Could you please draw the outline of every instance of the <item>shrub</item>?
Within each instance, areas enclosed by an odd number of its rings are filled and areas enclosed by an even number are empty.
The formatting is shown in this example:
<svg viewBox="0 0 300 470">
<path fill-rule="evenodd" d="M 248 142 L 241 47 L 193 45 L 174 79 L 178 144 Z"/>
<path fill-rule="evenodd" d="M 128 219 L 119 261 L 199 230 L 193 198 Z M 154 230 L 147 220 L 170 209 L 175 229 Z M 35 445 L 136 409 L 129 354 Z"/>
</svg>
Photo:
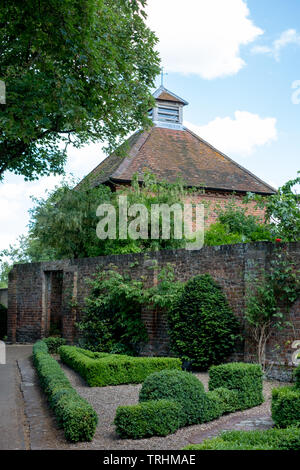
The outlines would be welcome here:
<svg viewBox="0 0 300 470">
<path fill-rule="evenodd" d="M 233 351 L 238 331 L 238 322 L 230 308 L 224 294 L 221 289 L 209 275 L 199 275 L 189 280 L 186 284 L 170 312 L 168 318 L 169 322 L 171 346 L 176 355 L 184 359 L 192 362 L 194 367 L 206 370 L 211 364 L 218 364 L 225 360 L 230 354 Z"/>
<path fill-rule="evenodd" d="M 218 403 L 219 401 L 219 405 L 222 412 L 221 414 L 232 413 L 239 409 L 239 401 L 238 392 L 235 390 L 230 390 L 224 387 L 219 387 L 210 392 L 209 393 L 212 398 L 213 396 Z"/>
<path fill-rule="evenodd" d="M 224 387 L 230 390 L 235 390 L 237 393 L 238 401 L 237 403 L 238 409 L 245 409 L 260 405 L 264 401 L 262 392 L 263 388 L 262 377 L 262 370 L 261 366 L 257 364 L 237 363 L 229 363 L 216 366 L 212 366 L 209 371 L 209 390 L 214 390 L 220 387 Z"/>
<path fill-rule="evenodd" d="M 66 439 L 73 442 L 82 441 L 91 441 L 94 435 L 98 419 L 97 415 L 89 403 L 77 394 L 77 393 L 72 387 L 69 381 L 60 367 L 57 361 L 50 356 L 47 345 L 44 341 L 38 341 L 33 348 L 33 358 L 41 386 L 47 396 L 49 403 L 55 414 L 58 422 L 64 429 Z"/>
<path fill-rule="evenodd" d="M 116 432 L 123 438 L 135 439 L 154 436 L 165 436 L 174 432 L 180 427 L 180 420 L 181 408 L 180 404 L 169 400 L 157 400 L 155 401 L 149 401 L 140 403 L 140 404 L 128 406 L 120 406 L 117 408 L 116 415 L 114 422 L 116 426 Z"/>
<path fill-rule="evenodd" d="M 177 358 L 151 357 L 134 357 L 122 355 L 117 355 L 101 353 L 95 353 L 72 346 L 62 346 L 58 351 L 63 362 L 79 373 L 86 381 L 91 386 L 102 386 L 123 384 L 130 383 L 141 383 L 150 374 L 156 371 L 167 369 L 181 369 L 181 361 Z"/>
<path fill-rule="evenodd" d="M 205 393 L 203 384 L 195 376 L 188 372 L 173 370 L 166 370 L 154 373 L 148 376 L 145 380 L 140 391 L 139 398 L 140 403 L 150 400 L 155 400 L 166 399 L 175 401 L 180 404 L 182 408 L 180 414 L 180 427 L 189 424 L 194 424 L 200 422 L 202 416 L 207 413 L 205 405 Z"/>
<path fill-rule="evenodd" d="M 221 433 L 219 437 L 203 441 L 201 444 L 193 445 L 189 445 L 183 450 L 300 450 L 300 428 L 291 427 L 286 429 L 272 429 L 260 431 L 229 431 Z"/>
<path fill-rule="evenodd" d="M 276 388 L 272 390 L 272 404 L 271 408 L 272 414 L 272 418 L 277 426 L 284 428 L 292 425 L 296 425 L 300 426 L 300 390 L 296 387 L 284 387 Z"/>
<path fill-rule="evenodd" d="M 119 407 L 115 421 L 117 431 L 121 437 L 141 438 L 153 435 L 167 435 L 165 426 L 166 415 L 162 413 L 160 406 L 155 409 L 154 404 L 163 402 L 164 401 L 178 404 L 177 416 L 178 420 L 176 429 L 186 425 L 199 424 L 219 418 L 222 414 L 232 412 L 242 408 L 241 401 L 240 390 L 230 390 L 223 387 L 216 388 L 206 394 L 203 385 L 194 375 L 188 372 L 176 370 L 165 370 L 149 375 L 145 380 L 140 391 L 139 398 L 140 405 L 145 405 L 146 408 L 137 405 L 131 406 Z M 162 429 L 156 424 L 161 422 L 163 427 L 165 434 L 158 434 Z M 170 420 L 170 424 L 174 432 L 174 421 Z M 254 375 L 249 374 L 250 380 Z M 241 377 L 242 382 L 246 377 Z M 246 385 L 248 380 L 244 380 Z M 146 405 L 149 404 L 149 409 Z"/>
<path fill-rule="evenodd" d="M 295 371 L 295 384 L 296 388 L 300 389 L 300 366 L 298 366 Z"/>
<path fill-rule="evenodd" d="M 222 403 L 218 394 L 214 392 L 209 392 L 204 395 L 203 408 L 203 410 L 199 416 L 198 424 L 199 423 L 203 423 L 211 421 L 215 419 L 218 419 L 224 413 Z"/>
<path fill-rule="evenodd" d="M 213 246 L 231 244 L 242 243 L 244 240 L 242 235 L 238 233 L 230 233 L 227 226 L 224 225 L 219 222 L 214 223 L 210 225 L 210 226 L 205 232 L 205 245 L 209 246 Z"/>
<path fill-rule="evenodd" d="M 46 344 L 48 348 L 49 353 L 52 354 L 57 353 L 60 346 L 64 345 L 66 344 L 66 340 L 64 338 L 58 337 L 48 337 L 43 340 Z"/>
<path fill-rule="evenodd" d="M 128 276 L 119 273 L 113 270 L 101 271 L 94 278 L 87 281 L 90 286 L 90 295 L 85 299 L 86 305 L 84 314 L 78 325 L 83 337 L 86 347 L 95 351 L 121 352 L 124 354 L 137 355 L 141 344 L 147 342 L 148 337 L 146 329 L 141 317 L 143 294 L 143 282 L 141 281 L 128 279 Z"/>
</svg>

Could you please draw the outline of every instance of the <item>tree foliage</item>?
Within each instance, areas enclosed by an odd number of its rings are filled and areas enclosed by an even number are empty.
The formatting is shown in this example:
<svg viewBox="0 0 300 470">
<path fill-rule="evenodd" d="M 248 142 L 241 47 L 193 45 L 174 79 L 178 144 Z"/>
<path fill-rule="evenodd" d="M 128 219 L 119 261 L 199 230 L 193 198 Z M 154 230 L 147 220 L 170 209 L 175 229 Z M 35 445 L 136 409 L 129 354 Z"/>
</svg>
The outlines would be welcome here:
<svg viewBox="0 0 300 470">
<path fill-rule="evenodd" d="M 17 0 L 2 3 L 0 14 L 0 42 L 1 46 L 0 77 L 6 84 L 6 105 L 1 105 L 0 124 L 0 180 L 7 169 L 30 180 L 52 173 L 62 174 L 66 155 L 66 146 L 71 142 L 76 146 L 98 141 L 114 145 L 117 139 L 126 136 L 128 132 L 150 124 L 147 112 L 153 101 L 149 91 L 159 70 L 159 58 L 154 49 L 156 37 L 145 24 L 145 0 L 64 0 Z"/>
<path fill-rule="evenodd" d="M 96 215 L 96 210 L 99 204 L 111 202 L 111 191 L 107 186 L 103 185 L 91 188 L 87 183 L 83 185 L 77 190 L 72 188 L 72 182 L 64 181 L 62 185 L 58 187 L 45 198 L 35 199 L 35 206 L 31 211 L 31 218 L 29 226 L 29 245 L 34 242 L 40 253 L 48 250 L 51 255 L 51 259 L 75 258 L 96 256 L 105 253 L 104 242 L 98 239 L 96 235 L 96 227 L 98 219 Z"/>
<path fill-rule="evenodd" d="M 205 233 L 205 245 L 217 245 L 252 242 L 259 241 L 271 241 L 275 239 L 271 232 L 271 228 L 269 224 L 263 221 L 257 216 L 248 213 L 249 208 L 237 205 L 233 199 L 223 207 L 217 207 L 216 211 L 219 219 L 207 229 Z M 264 200 L 264 204 L 266 204 L 266 200 Z"/>
<path fill-rule="evenodd" d="M 300 198 L 296 189 L 300 182 L 300 175 L 294 179 L 289 181 L 279 188 L 276 194 L 270 196 L 266 199 L 259 195 L 249 194 L 246 201 L 253 200 L 257 202 L 258 208 L 266 207 L 266 219 L 269 220 L 270 230 L 274 238 L 280 238 L 284 241 L 291 242 L 300 240 Z"/>
</svg>

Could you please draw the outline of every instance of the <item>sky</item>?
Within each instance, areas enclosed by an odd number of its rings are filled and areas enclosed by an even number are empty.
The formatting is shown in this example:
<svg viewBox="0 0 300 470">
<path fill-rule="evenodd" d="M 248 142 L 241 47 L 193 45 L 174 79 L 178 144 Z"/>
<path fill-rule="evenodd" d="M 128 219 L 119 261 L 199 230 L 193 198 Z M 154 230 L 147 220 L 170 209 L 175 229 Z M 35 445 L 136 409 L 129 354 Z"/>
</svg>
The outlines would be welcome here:
<svg viewBox="0 0 300 470">
<path fill-rule="evenodd" d="M 224 153 L 274 187 L 278 187 L 290 179 L 295 178 L 300 167 L 300 0 L 173 0 L 148 0 L 148 24 L 156 33 L 159 39 L 158 49 L 166 75 L 164 79 L 165 87 L 188 101 L 189 105 L 184 108 L 184 124 Z M 29 219 L 28 210 L 34 205 L 30 196 L 43 197 L 61 181 L 61 177 L 49 176 L 34 182 L 25 182 L 23 177 L 7 173 L 0 187 L 0 251 L 16 241 L 19 235 L 26 234 Z M 80 149 L 69 148 L 66 174 L 81 178 L 98 165 L 105 156 L 101 149 L 101 144 L 93 144 Z M 160 86 L 160 76 L 156 84 Z"/>
</svg>

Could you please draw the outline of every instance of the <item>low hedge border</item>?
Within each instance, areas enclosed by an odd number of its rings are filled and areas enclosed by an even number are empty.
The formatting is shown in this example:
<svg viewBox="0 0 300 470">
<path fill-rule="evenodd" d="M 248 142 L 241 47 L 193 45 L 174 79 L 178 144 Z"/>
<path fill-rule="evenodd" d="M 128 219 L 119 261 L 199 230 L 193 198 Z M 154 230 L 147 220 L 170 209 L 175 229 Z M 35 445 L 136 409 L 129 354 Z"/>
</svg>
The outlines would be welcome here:
<svg viewBox="0 0 300 470">
<path fill-rule="evenodd" d="M 153 373 L 146 378 L 140 391 L 139 400 L 140 404 L 117 408 L 115 421 L 117 433 L 122 437 L 142 438 L 153 434 L 156 430 L 156 420 L 167 430 L 168 420 L 167 412 L 163 415 L 160 407 L 156 408 L 159 416 L 152 417 L 153 403 L 165 400 L 177 403 L 180 407 L 178 411 L 178 423 L 176 428 L 174 419 L 172 423 L 172 432 L 181 427 L 193 424 L 199 424 L 217 419 L 224 414 L 234 412 L 244 408 L 246 403 L 248 408 L 252 402 L 254 407 L 263 401 L 262 392 L 262 377 L 261 368 L 257 367 L 252 368 L 250 364 L 237 364 L 237 366 L 229 364 L 222 370 L 212 368 L 213 377 L 212 386 L 221 385 L 206 393 L 202 383 L 192 373 L 176 370 L 166 370 Z M 259 393 L 253 393 L 253 388 L 250 387 L 250 396 L 247 400 L 245 388 L 248 384 L 250 378 L 256 378 L 255 384 Z M 149 402 L 150 411 L 147 415 L 147 423 L 144 418 L 147 408 Z M 227 384 L 234 389 L 225 388 Z M 138 429 L 135 434 L 132 430 L 134 428 Z M 229 373 L 224 375 L 224 370 Z M 237 382 L 237 377 L 241 379 Z"/>
<path fill-rule="evenodd" d="M 123 355 L 100 353 L 95 353 L 72 346 L 63 346 L 59 348 L 59 352 L 62 362 L 64 363 L 80 374 L 91 387 L 96 386 L 102 387 L 104 386 L 143 382 L 148 375 L 156 371 L 167 369 L 181 369 L 181 360 L 177 358 L 159 357 L 134 357 Z"/>
<path fill-rule="evenodd" d="M 258 431 L 228 431 L 221 433 L 219 437 L 203 441 L 201 444 L 189 445 L 182 450 L 196 451 L 209 450 L 300 450 L 300 429 L 295 427 L 291 427 L 286 429 L 273 429 Z"/>
<path fill-rule="evenodd" d="M 180 426 L 181 405 L 173 401 L 163 399 L 161 400 L 154 400 L 140 403 L 136 405 L 123 406 L 119 406 L 116 412 L 114 423 L 116 427 L 116 431 L 121 438 L 137 439 L 155 436 L 165 436 L 175 432 Z"/>
<path fill-rule="evenodd" d="M 45 341 L 41 340 L 36 342 L 33 347 L 33 360 L 39 379 L 42 388 L 46 394 L 50 405 L 56 416 L 58 424 L 64 429 L 66 439 L 72 442 L 85 441 L 91 441 L 95 433 L 98 418 L 96 413 L 88 402 L 79 395 L 73 388 L 58 363 L 49 353 L 47 345 Z"/>
</svg>

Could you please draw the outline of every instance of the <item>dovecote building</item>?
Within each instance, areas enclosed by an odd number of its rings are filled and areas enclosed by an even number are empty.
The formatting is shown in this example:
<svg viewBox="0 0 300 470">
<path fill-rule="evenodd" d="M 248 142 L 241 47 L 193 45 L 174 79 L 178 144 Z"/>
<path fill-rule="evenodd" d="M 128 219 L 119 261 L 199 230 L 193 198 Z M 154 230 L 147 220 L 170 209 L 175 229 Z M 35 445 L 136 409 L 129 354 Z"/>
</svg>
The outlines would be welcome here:
<svg viewBox="0 0 300 470">
<path fill-rule="evenodd" d="M 106 184 L 113 188 L 130 184 L 134 174 L 138 174 L 139 180 L 143 182 L 143 174 L 147 170 L 156 175 L 158 179 L 174 182 L 180 177 L 187 187 L 199 188 L 199 196 L 193 196 L 194 202 L 204 202 L 206 209 L 206 224 L 210 225 L 217 217 L 214 209 L 218 206 L 225 206 L 229 199 L 234 199 L 238 205 L 242 204 L 243 197 L 249 192 L 267 196 L 275 193 L 276 190 L 207 142 L 183 125 L 183 115 L 184 107 L 188 105 L 186 101 L 160 85 L 153 95 L 155 99 L 155 107 L 148 112 L 153 122 L 153 127 L 147 130 L 139 130 L 130 137 L 124 147 L 126 152 L 114 152 L 104 160 L 88 175 L 92 185 Z M 256 210 L 253 203 L 249 203 L 249 213 L 261 216 L 262 210 Z"/>
</svg>

